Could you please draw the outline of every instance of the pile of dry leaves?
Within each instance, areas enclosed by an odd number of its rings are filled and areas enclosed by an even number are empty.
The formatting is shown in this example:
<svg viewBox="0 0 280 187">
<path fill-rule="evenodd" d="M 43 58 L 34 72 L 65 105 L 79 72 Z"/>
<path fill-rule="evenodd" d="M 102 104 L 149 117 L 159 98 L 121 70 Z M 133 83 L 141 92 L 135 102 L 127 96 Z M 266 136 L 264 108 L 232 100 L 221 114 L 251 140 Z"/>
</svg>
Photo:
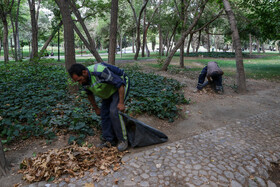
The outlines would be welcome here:
<svg viewBox="0 0 280 187">
<path fill-rule="evenodd" d="M 94 146 L 90 147 L 86 145 L 82 146 L 82 147 L 75 144 L 65 147 L 65 148 L 49 150 L 48 152 L 44 153 L 39 153 L 36 157 L 24 159 L 21 164 L 21 170 L 18 172 L 24 174 L 23 179 L 29 182 L 34 182 L 43 180 L 58 179 L 61 175 L 65 174 L 69 174 L 73 176 L 79 176 L 83 174 L 83 172 L 95 167 L 99 170 L 103 170 L 103 175 L 107 175 L 110 171 L 116 171 L 120 168 L 121 158 L 128 152 L 118 152 L 117 148 L 114 147 L 110 148 L 103 148 L 101 149 Z"/>
</svg>

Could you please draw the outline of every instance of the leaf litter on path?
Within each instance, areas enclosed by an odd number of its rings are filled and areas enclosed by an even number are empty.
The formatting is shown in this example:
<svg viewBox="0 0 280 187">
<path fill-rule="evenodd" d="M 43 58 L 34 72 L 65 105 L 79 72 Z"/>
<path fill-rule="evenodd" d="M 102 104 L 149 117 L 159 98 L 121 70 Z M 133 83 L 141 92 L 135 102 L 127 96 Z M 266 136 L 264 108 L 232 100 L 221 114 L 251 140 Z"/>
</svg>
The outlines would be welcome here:
<svg viewBox="0 0 280 187">
<path fill-rule="evenodd" d="M 103 175 L 106 175 L 119 169 L 121 164 L 121 158 L 129 151 L 119 152 L 116 147 L 106 148 L 101 149 L 94 146 L 90 147 L 86 144 L 83 146 L 78 146 L 77 144 L 73 144 L 64 148 L 58 149 L 52 149 L 44 153 L 39 153 L 34 157 L 30 158 L 26 158 L 22 161 L 20 169 L 18 172 L 23 174 L 23 179 L 29 182 L 36 182 L 44 180 L 48 181 L 52 180 L 56 180 L 60 177 L 65 174 L 69 174 L 74 177 L 83 176 L 84 172 L 89 170 L 93 171 L 93 167 L 97 167 L 97 170 L 101 170 Z"/>
</svg>

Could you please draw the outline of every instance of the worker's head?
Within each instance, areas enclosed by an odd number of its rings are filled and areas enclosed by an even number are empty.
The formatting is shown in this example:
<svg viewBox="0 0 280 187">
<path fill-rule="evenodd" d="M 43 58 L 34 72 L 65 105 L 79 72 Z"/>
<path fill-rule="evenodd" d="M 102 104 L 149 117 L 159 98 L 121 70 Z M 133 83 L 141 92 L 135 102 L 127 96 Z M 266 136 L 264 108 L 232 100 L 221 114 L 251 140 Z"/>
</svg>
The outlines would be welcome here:
<svg viewBox="0 0 280 187">
<path fill-rule="evenodd" d="M 86 83 L 88 78 L 88 73 L 87 69 L 84 65 L 80 64 L 73 64 L 68 70 L 68 72 L 71 77 L 75 82 L 79 82 L 81 84 Z"/>
</svg>

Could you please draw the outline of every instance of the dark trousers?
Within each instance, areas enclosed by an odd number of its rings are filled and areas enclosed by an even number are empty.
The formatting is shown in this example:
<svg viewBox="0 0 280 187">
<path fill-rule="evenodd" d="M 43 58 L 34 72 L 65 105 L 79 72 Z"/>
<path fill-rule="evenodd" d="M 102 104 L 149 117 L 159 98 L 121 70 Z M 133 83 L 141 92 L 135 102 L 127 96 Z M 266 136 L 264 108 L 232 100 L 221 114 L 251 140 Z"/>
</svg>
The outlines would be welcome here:
<svg viewBox="0 0 280 187">
<path fill-rule="evenodd" d="M 117 106 L 119 102 L 119 93 L 117 90 L 110 98 L 102 100 L 101 113 L 102 136 L 105 141 L 107 141 L 112 142 L 116 140 L 121 141 L 127 140 L 127 134 L 124 122 L 121 115 L 119 113 L 119 109 L 118 111 Z M 129 90 L 129 79 L 126 79 L 127 83 L 125 89 L 125 99 L 126 101 L 127 97 Z"/>
<path fill-rule="evenodd" d="M 205 66 L 202 70 L 200 74 L 198 79 L 198 83 L 197 87 L 199 90 L 203 88 L 203 84 L 205 80 L 207 73 L 207 66 Z M 215 90 L 221 90 L 222 88 L 222 75 L 215 75 L 217 76 L 213 76 L 211 77 L 213 81 L 213 83 L 215 86 Z"/>
</svg>

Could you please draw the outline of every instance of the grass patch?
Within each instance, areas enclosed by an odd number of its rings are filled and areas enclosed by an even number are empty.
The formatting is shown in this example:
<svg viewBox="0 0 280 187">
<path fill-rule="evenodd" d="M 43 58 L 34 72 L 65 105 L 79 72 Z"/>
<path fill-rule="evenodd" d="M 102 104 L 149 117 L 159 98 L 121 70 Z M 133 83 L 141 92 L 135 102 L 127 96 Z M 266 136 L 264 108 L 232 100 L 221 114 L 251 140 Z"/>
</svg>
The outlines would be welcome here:
<svg viewBox="0 0 280 187">
<path fill-rule="evenodd" d="M 245 72 L 247 78 L 258 79 L 264 79 L 272 81 L 279 81 L 280 77 L 280 54 L 270 53 L 272 54 L 263 54 L 258 58 L 251 58 L 243 60 Z M 190 71 L 197 72 L 198 75 L 204 66 L 206 66 L 209 61 L 216 61 L 221 68 L 225 72 L 225 76 L 236 77 L 236 63 L 235 59 L 213 58 L 201 58 L 191 59 L 185 58 L 184 65 L 189 68 L 183 69 L 179 67 L 179 57 L 175 56 L 172 60 L 173 63 L 170 64 L 168 68 L 170 70 L 175 74 L 181 71 L 187 72 Z M 145 64 L 153 68 L 160 69 L 164 63 L 151 63 Z M 175 65 L 174 62 L 178 62 Z"/>
<path fill-rule="evenodd" d="M 244 59 L 243 62 L 246 75 L 247 78 L 259 79 L 274 80 L 272 81 L 279 80 L 280 78 L 280 55 L 270 54 L 271 55 L 264 56 L 261 58 Z M 216 61 L 223 70 L 226 74 L 224 75 L 235 76 L 236 67 L 236 63 L 235 59 L 215 59 L 204 58 L 202 59 L 186 59 L 185 61 L 185 65 L 187 66 L 194 67 L 194 63 L 198 63 L 202 65 L 202 67 L 208 64 L 207 63 L 207 62 L 212 61 Z M 197 69 L 196 66 L 195 69 Z"/>
</svg>

